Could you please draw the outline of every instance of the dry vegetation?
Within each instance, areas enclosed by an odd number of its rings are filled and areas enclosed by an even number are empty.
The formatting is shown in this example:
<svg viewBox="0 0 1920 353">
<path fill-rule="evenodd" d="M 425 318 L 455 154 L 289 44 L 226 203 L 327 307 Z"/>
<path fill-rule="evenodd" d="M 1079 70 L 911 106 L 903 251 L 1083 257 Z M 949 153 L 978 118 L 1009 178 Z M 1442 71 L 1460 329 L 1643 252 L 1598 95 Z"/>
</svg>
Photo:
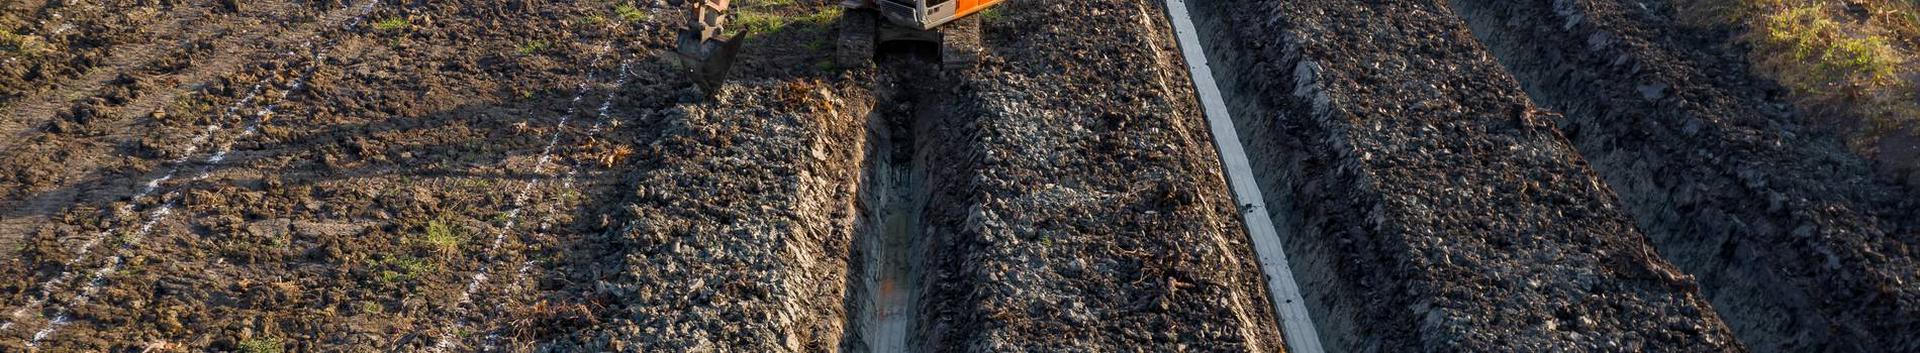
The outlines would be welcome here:
<svg viewBox="0 0 1920 353">
<path fill-rule="evenodd" d="M 1685 0 L 1682 12 L 1697 23 L 1709 25 L 1734 25 L 1747 29 L 1744 39 L 1754 47 L 1751 56 L 1757 69 L 1792 89 L 1796 100 L 1820 117 L 1821 123 L 1845 133 L 1851 148 L 1874 157 L 1876 142 L 1892 134 L 1913 134 L 1920 131 L 1920 78 L 1920 61 L 1916 61 L 1915 49 L 1920 47 L 1920 0 Z M 1884 161 L 1909 166 L 1919 161 Z"/>
</svg>

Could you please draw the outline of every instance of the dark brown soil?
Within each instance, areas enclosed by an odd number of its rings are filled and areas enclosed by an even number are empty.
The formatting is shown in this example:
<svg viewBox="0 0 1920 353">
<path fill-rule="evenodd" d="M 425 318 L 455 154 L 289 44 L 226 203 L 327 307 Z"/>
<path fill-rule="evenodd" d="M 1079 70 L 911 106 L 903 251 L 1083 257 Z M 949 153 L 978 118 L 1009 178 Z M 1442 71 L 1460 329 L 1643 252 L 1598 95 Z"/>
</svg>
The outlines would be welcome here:
<svg viewBox="0 0 1920 353">
<path fill-rule="evenodd" d="M 1740 351 L 1740 346 L 1699 295 L 1692 280 L 1659 258 L 1620 208 L 1619 201 L 1552 124 L 1556 114 L 1534 108 L 1517 85 L 1470 36 L 1463 22 L 1441 4 L 1425 1 L 1390 1 L 1365 4 L 1330 1 L 1272 3 L 1232 1 L 1201 6 L 1203 27 L 1213 28 L 1211 50 L 1230 91 L 1239 93 L 1238 115 L 1266 182 L 1275 219 L 1287 224 L 1287 242 L 1323 339 L 1334 352 L 1615 351 Z"/>
<path fill-rule="evenodd" d="M 951 111 L 934 128 L 928 184 L 933 190 L 926 219 L 934 254 L 923 315 L 927 342 L 938 351 L 1164 351 L 1275 352 L 1284 350 L 1258 267 L 1224 181 L 1160 4 L 1152 1 L 1113 0 L 1086 2 L 1013 2 L 1004 7 L 1005 20 L 986 24 L 986 61 L 980 68 L 959 75 Z M 1075 16 L 1091 8 L 1103 9 L 1102 16 Z"/>
<path fill-rule="evenodd" d="M 1668 1 L 1608 1 L 1519 2 L 1454 0 L 1472 17 L 1477 30 L 1540 100 L 1569 114 L 1560 122 L 1609 183 L 1622 192 L 1627 207 L 1669 260 L 1701 279 L 1702 288 L 1741 339 L 1758 352 L 1906 352 L 1920 350 L 1920 287 L 1920 263 L 1915 262 L 1914 204 L 1900 188 L 1874 179 L 1869 163 L 1849 153 L 1836 138 L 1809 127 L 1808 119 L 1785 101 L 1783 88 L 1752 76 L 1729 30 L 1680 26 Z"/>
<path fill-rule="evenodd" d="M 1322 337 L 1334 351 L 1742 351 L 1690 278 L 1657 256 L 1634 220 L 1664 246 L 1690 231 L 1730 241 L 1744 265 L 1782 267 L 1766 280 L 1810 297 L 1819 285 L 1837 289 L 1836 299 L 1789 308 L 1792 313 L 1864 320 L 1830 336 L 1903 349 L 1891 334 L 1912 325 L 1907 238 L 1892 238 L 1899 203 L 1851 176 L 1858 166 L 1794 148 L 1811 140 L 1778 139 L 1789 147 L 1747 144 L 1737 119 L 1703 115 L 1742 100 L 1668 92 L 1677 106 L 1642 106 L 1602 90 L 1594 99 L 1645 114 L 1597 119 L 1579 105 L 1568 118 L 1536 108 L 1451 10 L 1437 1 L 1232 1 L 1198 4 L 1212 48 L 1273 210 L 1234 205 L 1160 0 L 1012 1 L 982 16 L 985 50 L 978 68 L 944 72 L 909 48 L 893 48 L 876 66 L 836 67 L 838 0 L 735 2 L 757 28 L 729 85 L 707 98 L 665 56 L 684 17 L 683 1 L 435 1 L 25 0 L 0 4 L 0 29 L 42 39 L 55 50 L 31 56 L 0 50 L 0 352 L 404 351 L 683 352 L 867 352 L 872 294 L 871 241 L 887 212 L 908 213 L 910 309 L 906 347 L 920 351 L 1148 351 L 1279 352 L 1287 350 L 1239 214 L 1266 211 L 1279 223 Z M 1682 140 L 1658 112 L 1700 118 L 1705 134 Z M 900 191 L 874 179 L 905 163 L 913 181 Z M 1714 288 L 1736 278 L 1700 269 L 1712 295 L 1767 296 Z M 1736 237 L 1729 226 L 1774 228 L 1768 237 Z M 1688 79 L 1667 87 L 1719 87 L 1727 82 Z M 1541 33 L 1573 47 L 1588 34 Z M 1647 19 L 1606 14 L 1608 27 Z M 1680 250 L 1665 253 L 1685 268 L 1695 260 Z M 875 207 L 890 192 L 914 201 Z M 1580 152 L 1599 155 L 1596 175 Z M 1638 135 L 1620 126 L 1656 126 Z"/>
</svg>

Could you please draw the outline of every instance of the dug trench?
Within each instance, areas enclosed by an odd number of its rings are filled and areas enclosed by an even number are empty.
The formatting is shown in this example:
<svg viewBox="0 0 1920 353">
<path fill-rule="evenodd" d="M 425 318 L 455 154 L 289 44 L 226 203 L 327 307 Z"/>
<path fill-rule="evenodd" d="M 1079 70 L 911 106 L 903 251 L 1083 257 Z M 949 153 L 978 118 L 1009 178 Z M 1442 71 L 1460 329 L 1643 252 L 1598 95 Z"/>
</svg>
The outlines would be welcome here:
<svg viewBox="0 0 1920 353">
<path fill-rule="evenodd" d="M 769 82 L 755 63 L 712 102 L 675 104 L 661 120 L 665 133 L 636 166 L 624 228 L 584 239 L 550 292 L 562 309 L 543 318 L 531 340 L 556 349 L 679 351 L 721 346 L 756 351 L 1121 351 L 1135 349 L 1228 352 L 1284 351 L 1258 269 L 1215 159 L 1158 1 L 1102 0 L 1094 7 L 1124 10 L 1104 16 L 1076 16 L 1088 3 L 1008 2 L 1004 16 L 984 23 L 981 66 L 935 77 L 890 65 L 869 77 L 857 70 L 817 81 Z"/>
<path fill-rule="evenodd" d="M 1284 244 L 1327 352 L 1631 351 L 1739 351 L 1743 349 L 1700 294 L 1693 280 L 1660 258 L 1623 209 L 1621 201 L 1553 124 L 1558 114 L 1537 108 L 1443 2 L 1389 1 L 1196 2 L 1193 16 L 1268 205 Z"/>
<path fill-rule="evenodd" d="M 1699 279 L 1706 296 L 1743 342 L 1756 352 L 1913 352 L 1920 346 L 1920 264 L 1915 255 L 1914 202 L 1899 185 L 1875 178 L 1867 161 L 1850 153 L 1831 132 L 1816 128 L 1805 113 L 1785 99 L 1785 89 L 1752 73 L 1735 29 L 1687 25 L 1677 8 L 1687 1 L 1623 1 L 1611 0 L 1511 1 L 1453 0 L 1451 4 L 1536 100 L 1567 114 L 1558 122 L 1608 183 L 1622 194 L 1624 205 L 1666 258 Z"/>
<path fill-rule="evenodd" d="M 927 152 L 937 150 L 921 144 L 933 125 L 946 123 L 944 112 L 951 110 L 939 92 L 943 78 L 938 73 L 937 57 L 924 54 L 933 48 L 906 45 L 897 47 L 883 47 L 877 60 L 884 68 L 875 91 L 879 103 L 866 126 L 868 133 L 865 168 L 861 180 L 858 220 L 848 272 L 851 276 L 846 304 L 848 315 L 848 338 L 842 346 L 845 352 L 904 352 L 926 351 L 924 336 L 915 335 L 925 283 L 929 244 L 923 220 L 927 207 Z"/>
</svg>

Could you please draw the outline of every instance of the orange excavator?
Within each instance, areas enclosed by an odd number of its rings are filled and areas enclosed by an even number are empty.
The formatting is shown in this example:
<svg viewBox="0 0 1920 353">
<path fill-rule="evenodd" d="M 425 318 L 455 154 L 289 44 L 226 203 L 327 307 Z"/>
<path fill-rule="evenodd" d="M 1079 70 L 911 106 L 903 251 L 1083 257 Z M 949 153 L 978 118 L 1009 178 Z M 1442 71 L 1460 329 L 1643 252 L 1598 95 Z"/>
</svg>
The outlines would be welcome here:
<svg viewBox="0 0 1920 353">
<path fill-rule="evenodd" d="M 861 67 L 871 63 L 877 47 L 902 42 L 921 42 L 939 46 L 943 69 L 956 70 L 973 66 L 981 49 L 978 17 L 970 16 L 999 4 L 1005 0 L 846 0 L 840 6 L 845 7 L 835 60 L 841 67 Z M 709 94 L 717 91 L 724 83 L 749 33 L 743 32 L 729 36 L 725 25 L 730 11 L 729 0 L 688 0 L 693 2 L 688 27 L 681 32 L 673 55 L 688 71 L 696 85 Z"/>
</svg>

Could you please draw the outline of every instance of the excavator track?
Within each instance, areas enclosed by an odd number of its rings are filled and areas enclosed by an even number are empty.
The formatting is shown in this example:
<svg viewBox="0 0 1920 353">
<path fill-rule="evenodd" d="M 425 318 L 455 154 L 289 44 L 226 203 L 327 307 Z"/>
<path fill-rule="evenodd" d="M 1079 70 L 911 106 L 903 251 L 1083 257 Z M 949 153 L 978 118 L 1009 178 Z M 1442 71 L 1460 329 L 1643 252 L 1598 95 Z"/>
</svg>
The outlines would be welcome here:
<svg viewBox="0 0 1920 353">
<path fill-rule="evenodd" d="M 870 9 L 849 9 L 844 12 L 842 20 L 835 59 L 837 66 L 844 68 L 861 68 L 873 65 L 873 59 L 875 55 L 879 13 Z"/>
<path fill-rule="evenodd" d="M 983 50 L 981 38 L 981 22 L 979 17 L 971 16 L 953 21 L 938 29 L 941 36 L 941 56 L 943 69 L 950 72 L 970 69 L 978 65 L 979 55 Z"/>
</svg>

